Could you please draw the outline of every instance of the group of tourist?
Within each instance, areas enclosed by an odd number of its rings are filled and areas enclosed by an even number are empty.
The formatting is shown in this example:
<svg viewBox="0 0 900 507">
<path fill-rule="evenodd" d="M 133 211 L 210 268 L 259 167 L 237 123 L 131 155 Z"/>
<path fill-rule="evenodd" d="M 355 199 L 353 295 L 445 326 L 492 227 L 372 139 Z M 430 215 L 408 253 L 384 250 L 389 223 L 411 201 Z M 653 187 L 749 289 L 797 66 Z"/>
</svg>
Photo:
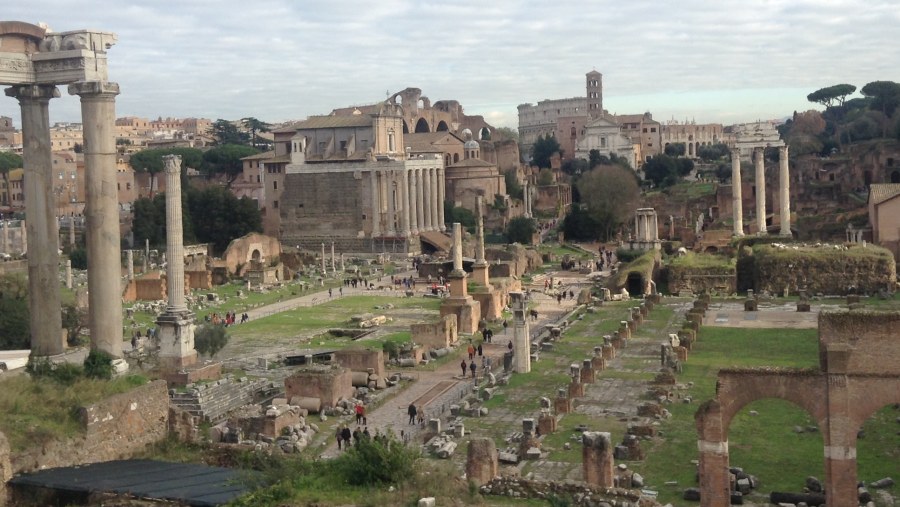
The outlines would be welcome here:
<svg viewBox="0 0 900 507">
<path fill-rule="evenodd" d="M 235 324 L 237 320 L 237 313 L 229 311 L 223 316 L 219 316 L 218 313 L 207 314 L 204 318 L 205 322 L 215 325 L 223 325 L 227 327 Z M 249 321 L 249 316 L 245 311 L 240 317 L 240 323 L 242 324 Z"/>
<path fill-rule="evenodd" d="M 393 286 L 399 286 L 406 290 L 414 290 L 416 286 L 416 281 L 414 277 L 394 277 L 392 274 L 391 278 Z"/>
</svg>

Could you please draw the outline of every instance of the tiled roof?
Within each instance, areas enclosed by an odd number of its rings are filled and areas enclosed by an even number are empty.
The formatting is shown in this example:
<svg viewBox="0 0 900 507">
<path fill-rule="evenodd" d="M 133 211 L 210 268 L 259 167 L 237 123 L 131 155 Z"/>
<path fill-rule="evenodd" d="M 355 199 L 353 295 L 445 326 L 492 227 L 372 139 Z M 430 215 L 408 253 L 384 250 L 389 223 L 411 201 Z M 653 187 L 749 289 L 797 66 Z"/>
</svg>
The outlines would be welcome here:
<svg viewBox="0 0 900 507">
<path fill-rule="evenodd" d="M 312 116 L 305 120 L 277 130 L 273 132 L 281 133 L 307 129 L 340 128 L 353 127 L 372 127 L 372 118 L 367 115 L 355 115 L 353 116 Z"/>
<path fill-rule="evenodd" d="M 456 139 L 459 145 L 463 145 L 463 141 L 451 133 L 446 131 L 439 132 L 423 133 L 412 133 L 404 134 L 404 144 L 408 147 L 412 153 L 430 153 L 441 152 L 442 150 L 433 144 L 448 137 L 452 139 Z"/>
<path fill-rule="evenodd" d="M 869 194 L 869 202 L 873 204 L 878 204 L 894 197 L 900 194 L 900 183 L 891 183 L 889 184 L 871 184 Z"/>
<path fill-rule="evenodd" d="M 274 150 L 267 151 L 245 157 L 241 158 L 241 160 L 265 160 L 276 157 Z"/>
<path fill-rule="evenodd" d="M 496 165 L 479 159 L 468 158 L 452 164 L 447 167 L 450 168 L 477 167 L 496 167 Z"/>
</svg>

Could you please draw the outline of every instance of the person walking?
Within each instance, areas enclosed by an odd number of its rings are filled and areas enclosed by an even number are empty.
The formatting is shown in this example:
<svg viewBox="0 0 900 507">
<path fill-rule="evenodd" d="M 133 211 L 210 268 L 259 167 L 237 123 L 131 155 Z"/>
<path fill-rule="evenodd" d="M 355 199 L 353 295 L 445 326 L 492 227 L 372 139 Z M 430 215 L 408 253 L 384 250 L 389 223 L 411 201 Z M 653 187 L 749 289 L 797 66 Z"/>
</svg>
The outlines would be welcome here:
<svg viewBox="0 0 900 507">
<path fill-rule="evenodd" d="M 469 358 L 469 360 L 472 360 L 474 358 L 475 350 L 474 346 L 470 343 L 468 346 L 467 350 Z"/>
<path fill-rule="evenodd" d="M 355 407 L 356 423 L 358 426 L 362 423 L 364 411 L 364 407 L 363 407 L 362 403 L 357 403 Z"/>
<path fill-rule="evenodd" d="M 339 451 L 342 449 L 342 438 L 343 440 L 342 432 L 343 428 L 341 425 L 337 425 L 335 435 Z"/>
<path fill-rule="evenodd" d="M 462 376 L 465 377 L 466 375 L 466 371 L 467 367 L 465 359 L 463 359 L 460 364 L 460 365 L 462 372 Z"/>
<path fill-rule="evenodd" d="M 504 329 L 504 334 L 506 334 L 506 331 L 508 327 L 508 321 L 504 319 L 502 325 Z"/>
<path fill-rule="evenodd" d="M 476 377 L 476 371 L 477 367 L 473 359 L 469 364 L 469 368 L 471 372 L 472 378 L 475 379 Z"/>
<path fill-rule="evenodd" d="M 350 447 L 350 442 L 352 437 L 352 433 L 348 426 L 344 425 L 341 431 L 341 434 L 344 446 L 344 450 L 348 450 Z"/>
<path fill-rule="evenodd" d="M 416 418 L 418 411 L 415 405 L 411 403 L 408 408 L 407 412 L 409 417 L 409 425 L 414 425 L 416 422 Z"/>
<path fill-rule="evenodd" d="M 479 344 L 477 348 L 477 352 L 478 356 L 483 356 L 483 348 L 482 344 Z"/>
</svg>

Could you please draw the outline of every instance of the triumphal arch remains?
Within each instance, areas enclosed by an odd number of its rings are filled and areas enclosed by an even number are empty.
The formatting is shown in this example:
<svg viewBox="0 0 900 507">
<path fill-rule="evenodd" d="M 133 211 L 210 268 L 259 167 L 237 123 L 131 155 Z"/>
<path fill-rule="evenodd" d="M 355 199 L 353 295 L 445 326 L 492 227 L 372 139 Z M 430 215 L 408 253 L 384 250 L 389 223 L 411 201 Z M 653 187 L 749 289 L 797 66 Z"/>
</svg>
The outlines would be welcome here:
<svg viewBox="0 0 900 507">
<path fill-rule="evenodd" d="M 54 200 L 49 115 L 49 101 L 60 96 L 57 85 L 68 85 L 68 94 L 80 96 L 83 123 L 88 263 L 89 313 L 92 347 L 116 357 L 122 357 L 122 332 L 120 240 L 116 178 L 115 101 L 120 86 L 107 80 L 107 51 L 116 41 L 115 34 L 90 30 L 56 32 L 24 22 L 2 21 L 0 25 L 0 84 L 6 85 L 5 94 L 17 100 L 21 107 L 24 159 L 28 246 L 27 253 L 32 354 L 51 355 L 62 353 L 66 344 L 62 332 L 58 269 L 58 234 Z"/>
<path fill-rule="evenodd" d="M 900 342 L 896 339 L 900 332 L 900 312 L 847 311 L 822 313 L 819 317 L 819 368 L 805 370 L 767 368 L 719 370 L 715 398 L 702 404 L 695 416 L 699 435 L 698 446 L 700 459 L 699 470 L 702 507 L 725 507 L 730 505 L 728 430 L 734 416 L 749 403 L 764 398 L 777 398 L 789 401 L 807 412 L 817 423 L 824 440 L 825 492 L 828 505 L 841 506 L 858 505 L 856 447 L 858 433 L 866 420 L 885 406 L 900 403 Z"/>
</svg>

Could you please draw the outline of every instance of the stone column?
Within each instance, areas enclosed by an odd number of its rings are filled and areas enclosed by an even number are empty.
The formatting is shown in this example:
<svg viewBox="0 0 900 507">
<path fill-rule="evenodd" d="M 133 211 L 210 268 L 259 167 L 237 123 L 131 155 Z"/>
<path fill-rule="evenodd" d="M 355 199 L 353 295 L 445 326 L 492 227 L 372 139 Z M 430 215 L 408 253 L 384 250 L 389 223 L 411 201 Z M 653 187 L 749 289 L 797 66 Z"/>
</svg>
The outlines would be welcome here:
<svg viewBox="0 0 900 507">
<path fill-rule="evenodd" d="M 134 279 L 134 265 L 133 250 L 126 250 L 127 266 L 127 275 L 129 281 Z"/>
<path fill-rule="evenodd" d="M 513 335 L 514 371 L 517 373 L 529 373 L 531 368 L 530 362 L 531 358 L 529 323 L 526 315 L 527 307 L 524 293 L 520 292 L 509 292 L 510 304 L 513 314 Z"/>
<path fill-rule="evenodd" d="M 444 209 L 445 195 L 445 169 L 437 169 L 438 189 L 438 193 L 437 197 L 438 203 L 438 223 L 440 231 L 444 232 L 446 230 Z"/>
<path fill-rule="evenodd" d="M 396 220 L 396 207 L 394 187 L 394 171 L 385 171 L 383 174 L 383 195 L 387 202 L 387 220 L 386 231 L 389 236 L 394 236 L 396 232 L 395 224 Z"/>
<path fill-rule="evenodd" d="M 789 162 L 788 146 L 786 145 L 779 148 L 779 176 L 780 218 L 781 225 L 780 236 L 791 237 L 791 220 L 790 197 Z"/>
<path fill-rule="evenodd" d="M 336 262 L 335 249 L 335 245 L 334 241 L 332 241 L 331 246 L 331 264 L 332 272 L 336 272 Z"/>
<path fill-rule="evenodd" d="M 26 224 L 27 231 L 28 297 L 30 312 L 31 350 L 34 355 L 43 356 L 61 354 L 65 348 L 61 319 L 61 310 L 58 275 L 59 264 L 58 245 L 58 225 L 55 214 L 51 144 L 49 129 L 49 99 L 59 97 L 59 91 L 55 86 L 23 85 L 5 89 L 5 94 L 19 100 L 21 111 L 24 157 L 24 194 L 28 218 Z"/>
<path fill-rule="evenodd" d="M 2 227 L 2 234 L 0 234 L 0 246 L 3 252 L 10 253 L 12 249 L 9 246 L 9 237 L 8 224 L 4 221 L 0 227 Z"/>
<path fill-rule="evenodd" d="M 150 250 L 149 245 L 149 239 L 145 239 L 145 244 L 144 255 L 143 260 L 142 273 L 147 273 L 149 265 L 149 254 Z"/>
<path fill-rule="evenodd" d="M 438 199 L 438 178 L 436 173 L 436 169 L 429 169 L 431 186 L 430 192 L 431 204 L 431 221 L 433 230 L 439 230 L 438 215 L 438 210 L 439 206 Z"/>
<path fill-rule="evenodd" d="M 729 457 L 728 444 L 722 423 L 721 407 L 718 402 L 711 400 L 701 405 L 695 417 L 700 436 L 697 444 L 699 457 L 698 477 L 701 494 L 700 507 L 728 507 L 730 502 Z"/>
<path fill-rule="evenodd" d="M 526 218 L 530 218 L 531 214 L 529 206 L 529 183 L 526 179 L 523 184 L 523 197 L 524 215 Z"/>
<path fill-rule="evenodd" d="M 74 251 L 75 243 L 75 219 L 74 215 L 70 216 L 69 227 L 68 231 L 69 233 L 69 241 L 70 249 Z"/>
<path fill-rule="evenodd" d="M 651 216 L 652 220 L 652 224 L 650 238 L 651 241 L 659 241 L 658 228 L 658 216 L 654 210 Z"/>
<path fill-rule="evenodd" d="M 321 243 L 321 258 L 323 277 L 327 275 L 327 268 L 325 250 L 325 242 Z"/>
<path fill-rule="evenodd" d="M 409 171 L 409 198 L 410 210 L 409 214 L 410 218 L 410 231 L 413 235 L 418 234 L 420 225 L 418 217 L 418 210 L 420 205 L 419 200 L 419 195 L 417 189 L 417 169 L 413 169 Z"/>
<path fill-rule="evenodd" d="M 67 289 L 73 289 L 73 280 L 72 271 L 71 260 L 67 259 L 66 262 L 66 285 Z"/>
<path fill-rule="evenodd" d="M 105 352 L 114 357 L 122 357 L 123 320 L 121 302 L 121 250 L 116 173 L 115 97 L 119 94 L 119 84 L 97 81 L 71 83 L 68 88 L 69 95 L 79 95 L 81 99 L 84 143 L 85 178 L 85 212 L 88 259 L 89 317 L 92 349 Z M 177 264 L 182 282 L 179 293 L 181 297 L 181 307 L 184 307 L 183 257 L 172 252 L 172 263 Z M 175 178 L 180 181 L 180 163 Z M 179 247 L 181 226 L 179 213 Z M 181 202 L 179 198 L 178 209 L 180 214 Z"/>
<path fill-rule="evenodd" d="M 340 254 L 340 266 L 341 272 L 345 272 L 346 268 L 345 267 L 345 263 L 344 254 L 342 251 Z"/>
<path fill-rule="evenodd" d="M 470 440 L 467 452 L 466 472 L 467 478 L 478 486 L 484 485 L 497 476 L 499 471 L 498 452 L 493 439 L 487 438 L 475 438 Z"/>
<path fill-rule="evenodd" d="M 675 229 L 674 216 L 670 214 L 669 219 L 669 239 L 672 240 L 675 238 Z"/>
<path fill-rule="evenodd" d="M 411 236 L 410 213 L 409 175 L 409 170 L 404 167 L 401 173 L 401 181 L 400 188 L 402 212 L 401 217 L 401 223 L 402 235 L 407 238 Z"/>
<path fill-rule="evenodd" d="M 419 232 L 428 230 L 426 223 L 424 210 L 426 202 L 424 175 L 422 169 L 415 169 L 416 179 L 416 191 L 417 195 L 416 208 L 417 221 Z"/>
<path fill-rule="evenodd" d="M 756 193 L 757 224 L 758 234 L 764 234 L 767 232 L 766 223 L 766 194 L 764 159 L 765 153 L 764 148 L 756 148 L 754 151 L 755 173 Z"/>
<path fill-rule="evenodd" d="M 476 259 L 473 265 L 473 280 L 478 284 L 486 288 L 490 288 L 488 271 L 489 267 L 485 259 L 484 229 L 483 222 L 483 196 L 479 195 L 476 199 Z"/>
<path fill-rule="evenodd" d="M 614 474 L 613 447 L 611 443 L 611 435 L 607 432 L 584 432 L 582 436 L 583 452 L 583 479 L 587 484 L 603 488 L 614 488 L 613 478 Z"/>
<path fill-rule="evenodd" d="M 156 319 L 160 330 L 159 340 L 160 348 L 159 356 L 160 366 L 164 369 L 179 369 L 195 364 L 197 360 L 197 353 L 194 349 L 194 314 L 188 310 L 185 301 L 185 293 L 183 238 L 181 185 L 181 157 L 176 155 L 167 155 L 163 157 L 165 165 L 166 189 L 165 193 L 166 205 L 166 245 L 168 257 L 167 272 L 168 305 L 166 311 Z"/>
<path fill-rule="evenodd" d="M 375 238 L 381 235 L 380 221 L 380 207 L 378 183 L 377 173 L 374 169 L 370 171 L 371 199 L 372 238 Z"/>
<path fill-rule="evenodd" d="M 740 149 L 736 147 L 731 150 L 732 166 L 732 184 L 733 216 L 733 235 L 739 237 L 744 235 L 743 229 L 742 194 L 741 184 Z"/>
</svg>

